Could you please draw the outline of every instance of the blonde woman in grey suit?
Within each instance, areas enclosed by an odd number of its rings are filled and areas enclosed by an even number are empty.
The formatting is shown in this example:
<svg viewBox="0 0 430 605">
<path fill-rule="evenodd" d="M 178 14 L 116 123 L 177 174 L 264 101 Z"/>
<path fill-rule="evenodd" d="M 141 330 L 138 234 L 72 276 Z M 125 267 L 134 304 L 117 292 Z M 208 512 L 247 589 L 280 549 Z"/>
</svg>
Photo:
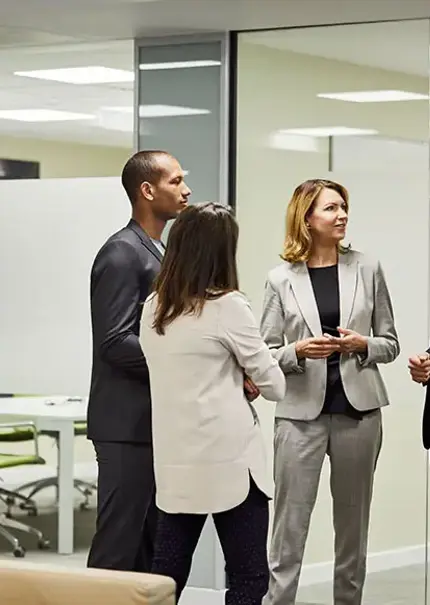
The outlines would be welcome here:
<svg viewBox="0 0 430 605">
<path fill-rule="evenodd" d="M 282 264 L 271 271 L 268 276 L 261 327 L 262 335 L 287 378 L 286 397 L 277 403 L 275 425 L 275 483 L 274 522 L 270 558 L 270 584 L 263 605 L 294 605 L 311 515 L 315 504 L 323 461 L 328 455 L 331 467 L 330 484 L 332 497 L 335 540 L 334 605 L 361 605 L 366 566 L 369 518 L 375 468 L 382 440 L 381 408 L 389 403 L 378 365 L 393 362 L 400 352 L 389 293 L 381 265 L 361 253 L 340 245 L 346 234 L 349 204 L 348 192 L 341 184 L 324 180 L 309 180 L 297 187 L 288 206 L 286 237 Z"/>
</svg>

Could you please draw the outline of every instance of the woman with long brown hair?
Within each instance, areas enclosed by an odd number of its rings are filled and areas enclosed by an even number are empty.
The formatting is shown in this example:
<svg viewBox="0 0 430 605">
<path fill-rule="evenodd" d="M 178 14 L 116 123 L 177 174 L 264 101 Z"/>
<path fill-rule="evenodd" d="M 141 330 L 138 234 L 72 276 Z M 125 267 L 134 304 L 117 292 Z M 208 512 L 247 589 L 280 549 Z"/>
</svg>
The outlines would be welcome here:
<svg viewBox="0 0 430 605">
<path fill-rule="evenodd" d="M 230 605 L 260 605 L 268 584 L 268 568 L 266 546 L 268 526 L 268 502 L 272 485 L 268 479 L 263 440 L 256 415 L 244 392 L 244 377 L 250 378 L 264 397 L 270 400 L 283 399 L 285 392 L 285 377 L 262 339 L 247 300 L 239 291 L 236 262 L 238 226 L 229 209 L 221 204 L 209 203 L 189 207 L 182 212 L 172 227 L 164 260 L 153 294 L 144 305 L 141 327 L 141 342 L 148 364 L 151 386 L 153 439 L 157 505 L 161 509 L 152 572 L 173 577 L 176 583 L 178 600 L 187 581 L 195 548 L 208 515 L 212 513 L 225 558 L 229 585 L 225 602 Z"/>
<path fill-rule="evenodd" d="M 399 355 L 399 345 L 389 293 L 380 263 L 343 245 L 348 220 L 349 198 L 347 190 L 339 183 L 318 179 L 306 181 L 297 187 L 288 206 L 283 263 L 271 271 L 267 281 L 262 323 L 262 335 L 286 375 L 287 389 L 285 398 L 277 404 L 275 424 L 275 510 L 270 560 L 271 576 L 265 605 L 294 605 L 309 525 L 317 494 L 321 470 L 325 457 L 330 457 L 335 545 L 334 605 L 361 605 L 365 575 L 369 520 L 374 472 L 382 440 L 381 408 L 389 403 L 378 365 L 392 362 Z"/>
</svg>

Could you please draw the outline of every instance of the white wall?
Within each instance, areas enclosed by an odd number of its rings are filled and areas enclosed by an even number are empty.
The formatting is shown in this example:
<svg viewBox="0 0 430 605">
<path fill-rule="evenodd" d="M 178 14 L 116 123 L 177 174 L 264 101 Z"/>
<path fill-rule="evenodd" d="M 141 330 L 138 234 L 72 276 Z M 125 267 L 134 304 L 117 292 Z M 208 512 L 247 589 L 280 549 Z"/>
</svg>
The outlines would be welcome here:
<svg viewBox="0 0 430 605">
<path fill-rule="evenodd" d="M 370 550 L 375 551 L 388 550 L 402 546 L 424 543 L 425 499 L 425 467 L 426 459 L 421 443 L 422 388 L 412 383 L 407 370 L 408 357 L 416 350 L 421 350 L 427 346 L 429 307 L 429 224 L 428 181 L 425 174 L 418 179 L 402 171 L 394 178 L 387 178 L 386 174 L 375 176 L 367 174 L 365 180 L 360 174 L 334 173 L 333 177 L 346 185 L 351 194 L 352 203 L 348 237 L 358 249 L 368 251 L 380 258 L 386 274 L 395 309 L 396 322 L 402 349 L 398 361 L 382 369 L 393 405 L 384 412 L 384 444 L 377 473 Z"/>
<path fill-rule="evenodd" d="M 383 371 L 393 406 L 384 411 L 384 444 L 377 471 L 370 541 L 371 560 L 376 567 L 424 560 L 425 522 L 425 454 L 421 444 L 422 389 L 410 382 L 407 369 L 407 356 L 428 346 L 429 209 L 428 146 L 403 145 L 401 151 L 390 149 L 380 139 L 374 142 L 335 140 L 334 166 L 342 169 L 331 175 L 342 182 L 351 191 L 351 210 L 349 234 L 354 247 L 382 259 L 393 299 L 402 348 L 400 359 Z M 238 107 L 237 210 L 240 227 L 239 260 L 241 287 L 250 297 L 256 314 L 260 314 L 266 276 L 269 269 L 279 263 L 285 228 L 286 207 L 294 188 L 305 179 L 329 176 L 329 157 L 326 146 L 320 152 L 280 151 L 269 147 L 268 143 L 271 133 L 280 128 L 338 125 L 378 129 L 383 137 L 398 140 L 422 141 L 428 138 L 428 102 L 362 105 L 332 102 L 315 98 L 318 92 L 379 89 L 383 88 L 407 90 L 429 89 L 426 79 L 276 50 L 251 43 L 252 35 L 242 34 L 239 40 Z M 307 547 L 305 563 L 324 570 L 324 580 L 330 580 L 330 562 L 333 558 L 333 538 L 327 468 L 325 468 Z M 271 404 L 259 401 L 258 408 L 270 452 L 274 410 Z M 428 53 L 428 38 L 423 40 L 423 53 Z M 363 28 L 363 45 L 367 37 Z"/>
<path fill-rule="evenodd" d="M 337 137 L 333 140 L 331 165 L 333 171 L 363 174 L 384 175 L 388 179 L 393 175 L 393 170 L 398 169 L 402 175 L 407 174 L 411 177 L 422 180 L 423 176 L 427 173 L 429 165 L 429 153 L 428 142 L 407 141 L 399 139 L 376 137 L 357 137 Z"/>
<path fill-rule="evenodd" d="M 89 311 L 89 276 L 92 263 L 97 251 L 106 238 L 129 220 L 130 204 L 122 189 L 119 178 L 107 178 L 4 181 L 0 183 L 0 279 L 1 286 L 0 307 L 0 392 L 88 395 L 91 362 L 91 337 Z"/>
<path fill-rule="evenodd" d="M 121 148 L 93 145 L 88 145 L 65 142 L 6 136 L 0 136 L 0 157 L 9 159 L 28 160 L 40 162 L 41 178 L 62 178 L 120 176 L 124 164 L 133 152 L 131 144 L 129 148 Z"/>
</svg>

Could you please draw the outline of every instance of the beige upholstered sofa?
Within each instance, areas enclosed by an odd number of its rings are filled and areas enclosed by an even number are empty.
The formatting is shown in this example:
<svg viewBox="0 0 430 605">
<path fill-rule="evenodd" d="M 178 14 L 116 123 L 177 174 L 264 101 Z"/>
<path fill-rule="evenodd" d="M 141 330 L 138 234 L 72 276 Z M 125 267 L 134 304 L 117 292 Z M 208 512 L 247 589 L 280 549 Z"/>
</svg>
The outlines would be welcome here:
<svg viewBox="0 0 430 605">
<path fill-rule="evenodd" d="M 175 605 L 175 586 L 171 579 L 153 575 L 99 570 L 73 569 L 5 560 L 0 560 L 0 605 Z"/>
</svg>

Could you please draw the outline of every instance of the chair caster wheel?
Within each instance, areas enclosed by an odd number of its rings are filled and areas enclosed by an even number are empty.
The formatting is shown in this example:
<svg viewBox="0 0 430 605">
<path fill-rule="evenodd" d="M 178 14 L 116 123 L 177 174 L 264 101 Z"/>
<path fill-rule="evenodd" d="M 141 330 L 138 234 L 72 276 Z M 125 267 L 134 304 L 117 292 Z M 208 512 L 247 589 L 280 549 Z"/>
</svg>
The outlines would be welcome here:
<svg viewBox="0 0 430 605">
<path fill-rule="evenodd" d="M 38 515 L 38 511 L 36 505 L 30 502 L 24 502 L 19 505 L 20 509 L 24 511 L 27 511 L 28 516 L 36 516 Z"/>
<path fill-rule="evenodd" d="M 50 544 L 49 540 L 41 539 L 38 543 L 38 549 L 41 550 L 49 550 L 50 548 Z"/>
<path fill-rule="evenodd" d="M 25 557 L 26 552 L 24 548 L 20 546 L 19 546 L 15 548 L 13 552 L 14 557 L 18 558 L 22 558 Z"/>
</svg>

